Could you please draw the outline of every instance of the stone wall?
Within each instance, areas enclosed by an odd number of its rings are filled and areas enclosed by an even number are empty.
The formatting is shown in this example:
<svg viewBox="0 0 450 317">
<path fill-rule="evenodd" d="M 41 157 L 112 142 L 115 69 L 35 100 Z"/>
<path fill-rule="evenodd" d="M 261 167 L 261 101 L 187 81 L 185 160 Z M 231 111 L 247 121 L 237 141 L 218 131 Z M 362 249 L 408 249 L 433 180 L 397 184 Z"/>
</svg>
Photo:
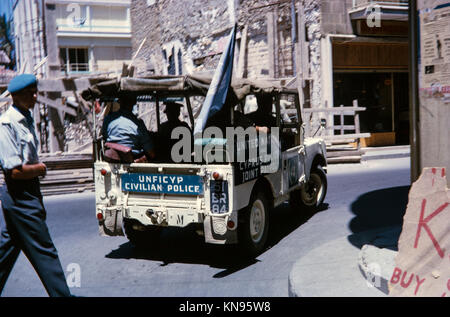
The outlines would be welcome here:
<svg viewBox="0 0 450 317">
<path fill-rule="evenodd" d="M 241 2 L 237 12 L 238 22 L 241 25 L 248 25 L 248 32 L 247 51 L 245 63 L 245 71 L 244 76 L 253 78 L 270 77 L 275 78 L 290 77 L 294 76 L 293 51 L 291 35 L 291 1 L 265 1 L 245 0 Z M 269 21 L 270 18 L 272 21 L 272 30 Z"/>
<path fill-rule="evenodd" d="M 131 11 L 133 42 L 133 51 L 135 53 L 146 36 L 147 40 L 138 56 L 138 74 L 146 67 L 152 69 L 157 74 L 175 74 L 190 73 L 210 69 L 214 69 L 218 61 L 217 57 L 223 50 L 227 42 L 227 38 L 234 18 L 230 13 L 230 1 L 217 0 L 199 1 L 160 0 L 149 6 L 146 0 L 133 0 L 131 6 Z"/>
<path fill-rule="evenodd" d="M 352 0 L 321 0 L 321 13 L 323 22 L 321 29 L 324 34 L 353 34 L 352 25 L 351 26 L 350 16 L 348 13 L 352 7 Z"/>
<path fill-rule="evenodd" d="M 197 1 L 162 0 L 153 1 L 154 5 L 148 5 L 146 0 L 133 0 L 131 6 L 132 33 L 133 37 L 132 44 L 134 54 L 146 36 L 146 42 L 139 53 L 135 62 L 139 74 L 179 74 L 214 70 L 227 43 L 229 32 L 236 21 L 240 26 L 248 25 L 248 32 L 244 68 L 244 77 L 284 77 L 293 75 L 293 60 L 290 30 L 291 26 L 290 9 L 290 1 L 286 1 L 276 5 L 270 0 L 219 0 Z M 276 14 L 277 33 L 276 37 L 277 42 L 272 52 L 269 48 L 267 17 L 271 12 Z M 236 51 L 240 49 L 240 41 L 238 38 Z"/>
<path fill-rule="evenodd" d="M 321 42 L 322 34 L 321 25 L 322 21 L 321 10 L 321 2 L 316 0 L 304 0 L 304 12 L 305 24 L 307 31 L 307 36 L 306 40 L 309 44 L 309 66 L 311 83 L 310 86 L 310 98 L 311 108 L 315 108 L 320 107 L 322 98 L 321 76 L 322 72 L 321 65 Z"/>
</svg>

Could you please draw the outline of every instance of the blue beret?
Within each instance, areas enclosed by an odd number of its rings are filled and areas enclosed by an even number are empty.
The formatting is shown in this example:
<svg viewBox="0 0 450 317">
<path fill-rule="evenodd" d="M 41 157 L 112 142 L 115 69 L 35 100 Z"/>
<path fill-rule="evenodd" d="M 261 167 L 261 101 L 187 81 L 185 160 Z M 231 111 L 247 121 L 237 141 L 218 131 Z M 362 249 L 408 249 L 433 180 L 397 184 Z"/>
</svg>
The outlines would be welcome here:
<svg viewBox="0 0 450 317">
<path fill-rule="evenodd" d="M 30 86 L 37 85 L 37 79 L 35 75 L 31 74 L 22 74 L 17 76 L 11 80 L 8 86 L 8 90 L 11 94 L 14 93 L 18 92 Z"/>
</svg>

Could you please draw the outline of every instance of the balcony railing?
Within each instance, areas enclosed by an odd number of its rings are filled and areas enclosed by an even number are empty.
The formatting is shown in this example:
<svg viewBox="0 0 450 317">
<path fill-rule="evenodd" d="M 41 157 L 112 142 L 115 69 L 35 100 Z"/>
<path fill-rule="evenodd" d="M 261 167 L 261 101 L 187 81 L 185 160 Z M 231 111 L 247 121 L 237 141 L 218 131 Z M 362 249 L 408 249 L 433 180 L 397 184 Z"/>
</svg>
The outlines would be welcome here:
<svg viewBox="0 0 450 317">
<path fill-rule="evenodd" d="M 90 75 L 94 74 L 98 74 L 113 73 L 118 74 L 122 72 L 123 62 L 119 62 L 113 63 L 107 68 L 104 64 L 101 68 L 98 64 L 92 64 L 90 67 L 89 63 L 74 63 L 61 65 L 61 72 L 64 74 L 79 75 L 90 74 Z"/>
<path fill-rule="evenodd" d="M 80 24 L 65 24 L 61 23 L 57 25 L 59 33 L 69 32 L 86 33 L 86 34 L 91 33 L 108 33 L 120 35 L 124 35 L 131 34 L 131 25 L 102 25 Z"/>
<path fill-rule="evenodd" d="M 366 7 L 372 5 L 387 6 L 408 7 L 409 5 L 409 1 L 407 0 L 385 0 L 381 1 L 367 0 L 353 0 L 353 9 L 356 9 L 362 7 Z"/>
<path fill-rule="evenodd" d="M 71 64 L 67 64 L 61 65 L 61 71 L 65 73 L 65 72 L 72 73 L 85 73 L 90 72 L 89 65 L 89 63 L 69 63 Z"/>
<path fill-rule="evenodd" d="M 379 19 L 383 21 L 391 21 L 396 24 L 401 23 L 402 30 L 397 29 L 396 35 L 407 35 L 407 29 L 404 28 L 404 23 L 408 21 L 408 16 L 409 0 L 385 0 L 381 1 L 365 0 L 353 0 L 353 8 L 348 12 L 352 21 L 360 21 L 370 19 L 374 8 L 378 8 L 378 15 Z M 378 30 L 375 28 L 371 28 L 372 30 L 368 33 L 372 33 Z"/>
</svg>

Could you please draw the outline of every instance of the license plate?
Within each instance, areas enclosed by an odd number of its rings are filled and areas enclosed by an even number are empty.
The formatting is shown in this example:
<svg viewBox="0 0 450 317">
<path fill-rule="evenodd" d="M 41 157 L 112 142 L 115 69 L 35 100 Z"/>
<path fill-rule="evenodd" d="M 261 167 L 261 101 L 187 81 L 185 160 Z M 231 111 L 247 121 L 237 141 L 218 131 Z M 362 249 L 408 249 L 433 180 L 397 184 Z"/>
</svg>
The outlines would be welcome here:
<svg viewBox="0 0 450 317">
<path fill-rule="evenodd" d="M 228 212 L 228 181 L 210 181 L 210 185 L 211 199 L 210 198 L 211 211 L 212 213 L 221 214 Z"/>
<path fill-rule="evenodd" d="M 130 192 L 149 193 L 157 193 L 185 195 L 198 195 L 203 193 L 203 181 L 201 177 L 197 175 L 183 175 L 161 174 L 123 174 L 121 177 L 121 184 L 122 191 Z"/>
</svg>

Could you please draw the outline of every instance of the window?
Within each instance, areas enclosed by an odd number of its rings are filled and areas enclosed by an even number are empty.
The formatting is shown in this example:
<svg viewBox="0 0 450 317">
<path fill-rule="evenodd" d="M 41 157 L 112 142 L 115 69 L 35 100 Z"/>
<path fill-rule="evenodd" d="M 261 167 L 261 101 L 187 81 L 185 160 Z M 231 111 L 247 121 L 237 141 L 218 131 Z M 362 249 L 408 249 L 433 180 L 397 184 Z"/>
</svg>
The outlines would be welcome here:
<svg viewBox="0 0 450 317">
<path fill-rule="evenodd" d="M 183 66 L 182 53 L 180 48 L 178 51 L 178 74 L 181 75 L 183 74 Z"/>
<path fill-rule="evenodd" d="M 173 45 L 172 47 L 173 48 L 169 49 L 169 52 L 165 49 L 162 50 L 162 54 L 167 66 L 167 74 L 170 75 L 182 75 L 183 73 L 183 64 L 182 51 L 181 49 L 177 49 L 177 53 L 175 53 L 176 48 Z"/>
<path fill-rule="evenodd" d="M 168 62 L 168 74 L 171 75 L 175 75 L 176 73 L 175 59 L 174 52 L 174 48 L 172 48 L 172 53 L 169 57 Z"/>
<path fill-rule="evenodd" d="M 89 72 L 89 67 L 88 48 L 60 48 L 60 58 L 62 65 L 62 71 L 67 72 Z"/>
</svg>

